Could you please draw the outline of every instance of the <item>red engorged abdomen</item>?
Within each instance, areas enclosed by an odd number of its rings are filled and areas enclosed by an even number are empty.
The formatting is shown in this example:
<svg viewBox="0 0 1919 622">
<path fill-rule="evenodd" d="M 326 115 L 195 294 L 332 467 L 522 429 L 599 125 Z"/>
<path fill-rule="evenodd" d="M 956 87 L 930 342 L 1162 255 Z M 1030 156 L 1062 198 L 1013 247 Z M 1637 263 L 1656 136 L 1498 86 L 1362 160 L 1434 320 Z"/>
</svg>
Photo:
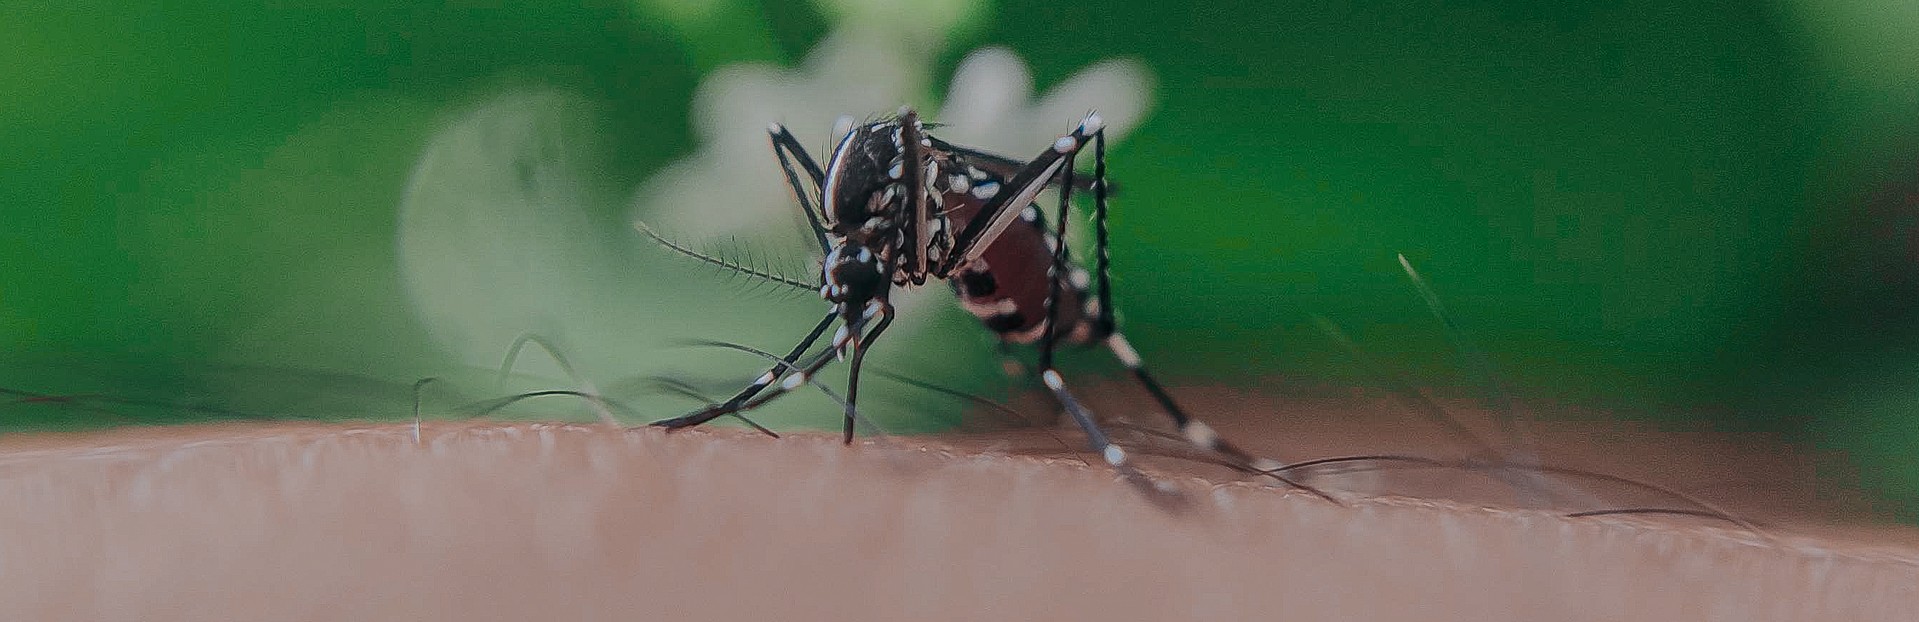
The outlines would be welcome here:
<svg viewBox="0 0 1919 622">
<path fill-rule="evenodd" d="M 996 287 L 989 295 L 969 296 L 963 287 L 957 289 L 967 308 L 1005 339 L 1022 342 L 1036 340 L 1046 317 L 1046 302 L 1052 291 L 1048 273 L 1053 258 L 1046 242 L 1046 233 L 1040 224 L 1023 220 L 1009 225 L 981 256 Z M 1062 329 L 1070 331 L 1081 319 L 1079 294 L 1075 289 L 1062 282 L 1059 316 Z M 955 228 L 959 229 L 975 215 L 981 205 L 970 197 L 961 198 L 949 193 L 946 198 L 953 210 L 950 215 Z M 1005 315 L 1009 306 L 1019 320 L 1015 322 L 995 317 Z"/>
</svg>

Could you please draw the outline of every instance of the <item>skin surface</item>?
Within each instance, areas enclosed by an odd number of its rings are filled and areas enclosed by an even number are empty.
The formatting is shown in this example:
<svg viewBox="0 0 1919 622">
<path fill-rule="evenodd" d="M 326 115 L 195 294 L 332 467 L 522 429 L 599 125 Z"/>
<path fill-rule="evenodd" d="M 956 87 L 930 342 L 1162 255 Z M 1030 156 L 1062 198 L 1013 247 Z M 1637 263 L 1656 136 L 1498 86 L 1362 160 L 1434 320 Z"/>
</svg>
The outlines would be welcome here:
<svg viewBox="0 0 1919 622">
<path fill-rule="evenodd" d="M 1799 459 L 1744 439 L 1644 432 L 1592 424 L 1543 429 L 1539 448 L 1551 460 L 1661 474 L 1666 485 L 1705 484 L 1759 463 L 1781 474 L 1770 485 L 1693 486 L 1704 496 L 1768 525 L 1763 535 L 1703 518 L 1660 516 L 1565 518 L 1570 507 L 1517 507 L 1510 490 L 1470 474 L 1379 473 L 1318 479 L 1342 504 L 1236 477 L 1224 469 L 1150 456 L 1155 443 L 1132 441 L 1148 472 L 1181 490 L 1185 503 L 1176 511 L 1154 504 L 1089 456 L 1083 465 L 1048 430 L 991 431 L 927 438 L 885 437 L 842 447 L 836 435 L 801 433 L 774 440 L 739 430 L 622 430 L 586 425 L 427 422 L 416 442 L 413 425 L 250 424 L 0 437 L 0 619 L 181 620 L 874 619 L 1725 620 L 1894 620 L 1919 616 L 1919 538 L 1909 529 L 1834 520 L 1831 503 L 1782 466 Z M 1363 398 L 1275 400 L 1225 389 L 1181 392 L 1259 450 L 1291 459 L 1414 448 L 1445 454 L 1449 442 Z M 1143 421 L 1156 416 L 1141 403 L 1107 402 L 1102 408 Z M 1630 497 L 1628 491 L 1586 486 L 1597 498 Z"/>
</svg>

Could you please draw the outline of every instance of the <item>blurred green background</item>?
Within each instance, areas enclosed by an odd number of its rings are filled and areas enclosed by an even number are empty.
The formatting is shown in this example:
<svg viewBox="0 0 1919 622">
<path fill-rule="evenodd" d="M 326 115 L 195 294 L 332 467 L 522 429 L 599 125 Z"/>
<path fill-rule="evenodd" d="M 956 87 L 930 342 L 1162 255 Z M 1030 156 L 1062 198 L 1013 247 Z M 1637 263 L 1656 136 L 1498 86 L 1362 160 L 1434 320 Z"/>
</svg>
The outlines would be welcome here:
<svg viewBox="0 0 1919 622">
<path fill-rule="evenodd" d="M 648 373 L 749 378 L 762 361 L 674 345 L 675 338 L 718 338 L 783 350 L 821 311 L 816 299 L 758 294 L 652 248 L 630 229 L 637 189 L 702 146 L 696 93 L 702 80 L 744 62 L 792 68 L 837 30 L 891 33 L 902 54 L 868 61 L 914 66 L 905 102 L 936 110 L 960 61 L 983 46 L 1004 45 L 1025 60 L 1042 91 L 1105 59 L 1133 59 L 1151 75 L 1150 113 L 1110 154 L 1124 194 L 1115 205 L 1113 254 L 1129 336 L 1173 384 L 1249 384 L 1276 377 L 1337 385 L 1369 382 L 1307 319 L 1317 313 L 1342 324 L 1369 353 L 1423 385 L 1473 391 L 1456 353 L 1396 266 L 1396 252 L 1418 264 L 1471 336 L 1527 398 L 1595 405 L 1639 416 L 1783 433 L 1853 458 L 1867 483 L 1910 510 L 1919 502 L 1919 36 L 1919 4 L 1894 0 L 1782 0 L 1775 2 L 1419 2 L 1382 7 L 1304 2 L 783 2 L 635 0 L 582 2 L 67 3 L 4 2 L 0 47 L 0 387 L 42 394 L 93 394 L 157 402 L 157 407 L 17 401 L 0 406 L 0 430 L 239 416 L 402 417 L 413 378 L 463 378 L 480 395 L 488 369 L 520 331 L 550 335 L 601 384 Z M 927 326 L 880 344 L 886 366 L 972 388 L 999 382 L 988 336 L 954 308 L 926 305 Z M 771 423 L 830 421 L 833 410 L 817 399 L 765 418 Z M 688 403 L 663 401 L 648 414 L 672 414 Z M 825 128 L 828 116 L 785 121 Z"/>
</svg>

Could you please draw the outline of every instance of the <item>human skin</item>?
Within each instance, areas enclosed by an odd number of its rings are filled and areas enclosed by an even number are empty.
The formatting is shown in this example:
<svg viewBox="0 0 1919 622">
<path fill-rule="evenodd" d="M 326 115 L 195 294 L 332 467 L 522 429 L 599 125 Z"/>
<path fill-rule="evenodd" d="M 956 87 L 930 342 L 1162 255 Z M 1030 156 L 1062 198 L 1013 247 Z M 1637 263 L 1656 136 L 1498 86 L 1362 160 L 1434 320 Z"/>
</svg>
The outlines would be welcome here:
<svg viewBox="0 0 1919 622">
<path fill-rule="evenodd" d="M 0 438 L 0 619 L 420 619 L 475 620 L 575 619 L 1293 619 L 1390 620 L 1621 619 L 1664 620 L 1913 619 L 1919 603 L 1919 538 L 1901 528 L 1847 526 L 1780 504 L 1782 495 L 1750 486 L 1722 492 L 1713 501 L 1767 522 L 1761 533 L 1723 522 L 1675 516 L 1565 517 L 1568 508 L 1438 498 L 1474 473 L 1443 474 L 1409 498 L 1396 479 L 1315 478 L 1339 503 L 1185 461 L 1147 459 L 1146 469 L 1182 492 L 1177 507 L 1152 502 L 1092 459 L 1082 464 L 1045 430 L 863 440 L 848 448 L 832 434 L 796 433 L 777 440 L 730 428 L 679 432 L 567 424 L 428 422 L 418 432 L 409 424 L 238 424 Z M 1314 409 L 1379 407 L 1365 400 L 1265 401 L 1220 390 L 1200 393 L 1192 403 L 1219 411 L 1233 403 L 1288 409 L 1292 421 L 1253 413 L 1219 416 L 1220 428 L 1259 448 L 1313 456 L 1441 444 L 1364 421 L 1366 412 L 1316 413 Z M 1632 436 L 1611 427 L 1607 434 L 1542 433 L 1543 453 L 1599 454 L 1678 478 L 1716 477 L 1720 463 L 1742 463 L 1734 445 L 1698 435 Z M 1587 485 L 1600 498 L 1625 493 Z M 1500 497 L 1498 484 L 1474 494 Z"/>
</svg>

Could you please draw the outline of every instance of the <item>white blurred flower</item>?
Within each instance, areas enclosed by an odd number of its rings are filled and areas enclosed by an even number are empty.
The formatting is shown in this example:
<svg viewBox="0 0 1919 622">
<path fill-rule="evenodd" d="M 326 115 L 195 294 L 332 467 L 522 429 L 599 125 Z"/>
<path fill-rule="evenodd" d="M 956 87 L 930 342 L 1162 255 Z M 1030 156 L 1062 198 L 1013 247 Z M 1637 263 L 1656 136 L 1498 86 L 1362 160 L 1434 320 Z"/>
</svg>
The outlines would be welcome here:
<svg viewBox="0 0 1919 622">
<path fill-rule="evenodd" d="M 841 31 L 821 42 L 799 69 L 790 71 L 766 64 L 740 64 L 722 68 L 705 77 L 694 97 L 692 122 L 701 146 L 697 153 L 662 170 L 637 189 L 638 216 L 673 236 L 741 236 L 753 231 L 790 229 L 795 241 L 803 236 L 794 219 L 799 213 L 768 143 L 766 128 L 769 122 L 785 122 L 820 161 L 828 132 L 836 117 L 851 113 L 863 115 L 898 108 L 910 93 L 923 92 L 926 78 L 919 62 L 901 62 L 900 51 L 880 37 L 863 31 Z"/>
<path fill-rule="evenodd" d="M 1149 111 L 1152 76 L 1141 64 L 1126 60 L 1107 60 L 1084 69 L 1032 102 L 1033 81 L 1023 61 L 1008 49 L 993 46 L 973 52 L 959 64 L 947 94 L 949 98 L 933 118 L 944 125 L 936 130 L 945 140 L 1023 159 L 1042 153 L 1057 136 L 1072 129 L 1088 113 L 1097 110 L 1105 120 L 1108 141 L 1117 141 L 1129 133 Z"/>
</svg>

